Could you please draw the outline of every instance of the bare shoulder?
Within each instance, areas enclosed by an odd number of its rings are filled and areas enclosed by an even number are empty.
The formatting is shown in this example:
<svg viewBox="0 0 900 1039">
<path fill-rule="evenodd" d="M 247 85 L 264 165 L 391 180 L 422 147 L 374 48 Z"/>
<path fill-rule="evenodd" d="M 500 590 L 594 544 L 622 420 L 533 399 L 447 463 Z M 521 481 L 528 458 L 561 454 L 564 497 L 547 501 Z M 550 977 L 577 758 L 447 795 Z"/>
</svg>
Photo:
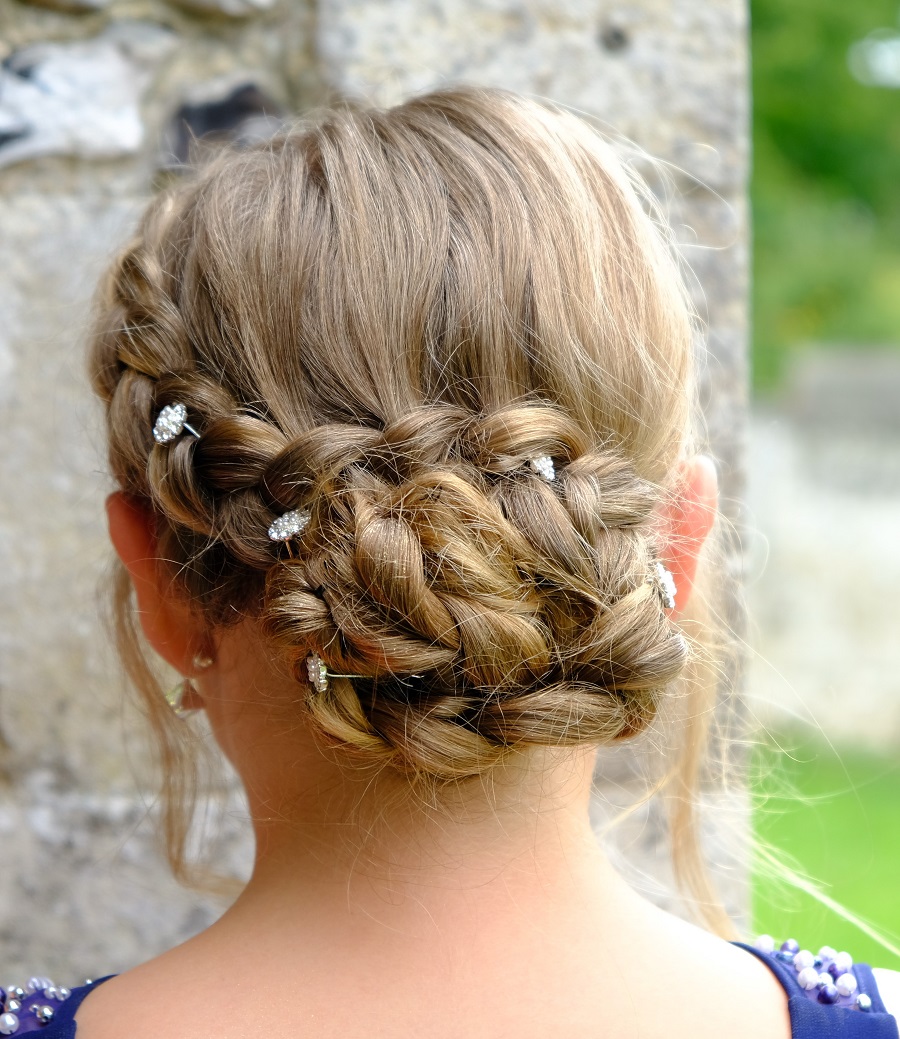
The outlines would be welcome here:
<svg viewBox="0 0 900 1039">
<path fill-rule="evenodd" d="M 597 1037 L 718 1039 L 725 1031 L 731 1039 L 789 1039 L 791 1032 L 785 995 L 774 976 L 756 958 L 718 938 L 657 911 L 629 915 L 634 928 L 615 937 L 592 927 L 580 945 L 576 931 L 549 936 L 541 929 L 542 942 L 528 942 L 536 923 L 522 920 L 521 941 L 511 941 L 505 932 L 490 938 L 462 934 L 454 945 L 429 943 L 427 956 L 408 934 L 395 946 L 382 940 L 379 959 L 359 943 L 332 950 L 326 941 L 254 943 L 254 939 L 213 943 L 198 939 L 107 983 L 79 1011 L 77 1039 L 158 1039 L 196 1039 L 197 1034 L 246 1039 L 249 1021 L 258 1032 L 279 1039 L 314 1033 L 322 1039 L 362 1034 L 416 1035 L 424 1039 L 451 1039 L 458 1036 L 514 1035 L 527 1039 L 563 1034 L 578 1039 Z M 199 992 L 227 991 L 230 997 L 204 1003 L 201 1032 L 196 1017 L 184 1014 Z"/>
<path fill-rule="evenodd" d="M 873 968 L 873 973 L 883 1002 L 886 1010 L 895 1017 L 900 1018 L 900 971 L 881 968 Z"/>
<path fill-rule="evenodd" d="M 639 948 L 655 949 L 655 975 L 657 982 L 667 981 L 672 992 L 703 991 L 705 1013 L 699 1016 L 693 1007 L 679 1029 L 673 1027 L 678 1014 L 673 1012 L 673 1001 L 662 1000 L 668 1022 L 660 1020 L 657 1035 L 703 1035 L 706 1028 L 728 1021 L 731 1036 L 791 1036 L 791 1028 L 786 993 L 776 977 L 760 960 L 743 949 L 704 929 L 652 906 L 647 906 L 648 930 L 636 943 L 636 960 L 640 960 Z M 735 1019 L 735 1006 L 752 1007 L 754 1012 Z"/>
</svg>

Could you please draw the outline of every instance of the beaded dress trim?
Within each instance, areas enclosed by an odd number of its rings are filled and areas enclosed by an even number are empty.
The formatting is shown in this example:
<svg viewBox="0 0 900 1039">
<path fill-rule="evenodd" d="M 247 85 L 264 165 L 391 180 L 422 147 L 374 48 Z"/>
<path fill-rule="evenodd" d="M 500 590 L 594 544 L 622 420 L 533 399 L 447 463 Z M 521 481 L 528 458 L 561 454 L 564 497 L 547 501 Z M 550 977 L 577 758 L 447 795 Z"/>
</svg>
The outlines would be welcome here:
<svg viewBox="0 0 900 1039">
<path fill-rule="evenodd" d="M 896 1018 L 888 1013 L 881 999 L 871 968 L 866 964 L 856 964 L 847 952 L 838 952 L 830 946 L 822 946 L 817 953 L 802 949 L 792 938 L 778 944 L 771 936 L 763 935 L 752 945 L 734 943 L 759 958 L 775 975 L 787 995 L 793 1039 L 900 1039 Z"/>
<path fill-rule="evenodd" d="M 835 1005 L 865 1013 L 872 1011 L 873 1003 L 871 997 L 860 989 L 859 980 L 856 976 L 852 956 L 846 952 L 839 952 L 829 946 L 822 946 L 817 953 L 802 949 L 796 940 L 788 939 L 778 945 L 770 935 L 762 935 L 755 940 L 754 950 L 794 970 L 797 984 L 808 999 L 826 1005 Z"/>
<path fill-rule="evenodd" d="M 24 985 L 14 985 L 0 989 L 0 1036 L 21 1035 L 32 1032 L 41 1031 L 47 1039 L 69 1039 L 75 1035 L 74 1015 L 83 1000 L 93 989 L 111 976 L 104 977 L 96 981 L 88 980 L 81 986 L 72 990 L 56 984 L 49 978 L 42 976 L 31 977 Z"/>
</svg>

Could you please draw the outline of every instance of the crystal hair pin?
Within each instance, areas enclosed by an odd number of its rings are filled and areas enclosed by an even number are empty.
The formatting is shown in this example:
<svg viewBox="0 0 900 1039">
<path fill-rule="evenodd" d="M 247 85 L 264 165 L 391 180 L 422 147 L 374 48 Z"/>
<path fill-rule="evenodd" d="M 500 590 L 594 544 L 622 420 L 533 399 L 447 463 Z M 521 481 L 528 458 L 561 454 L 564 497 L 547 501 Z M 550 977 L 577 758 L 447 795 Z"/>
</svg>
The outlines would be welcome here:
<svg viewBox="0 0 900 1039">
<path fill-rule="evenodd" d="M 173 404 L 164 406 L 160 412 L 153 427 L 153 436 L 156 442 L 161 444 L 167 443 L 178 437 L 185 429 L 199 439 L 200 433 L 187 423 L 187 407 L 182 403 L 178 402 Z"/>
<path fill-rule="evenodd" d="M 674 609 L 676 605 L 676 601 L 677 587 L 672 573 L 661 562 L 657 561 L 654 564 L 654 571 L 655 583 L 662 597 L 664 605 L 666 609 Z"/>
<path fill-rule="evenodd" d="M 273 541 L 280 542 L 286 542 L 302 533 L 310 522 L 310 513 L 304 509 L 288 511 L 274 520 L 268 529 L 268 537 Z"/>
<path fill-rule="evenodd" d="M 325 693 L 328 688 L 329 678 L 342 678 L 353 679 L 363 677 L 359 675 L 341 674 L 329 672 L 326 665 L 317 652 L 308 655 L 305 660 L 308 680 L 318 693 Z"/>
<path fill-rule="evenodd" d="M 326 666 L 317 653 L 311 653 L 306 658 L 306 664 L 308 680 L 318 693 L 326 693 L 328 686 L 328 671 Z"/>
<path fill-rule="evenodd" d="M 555 469 L 552 457 L 548 455 L 541 455 L 530 459 L 530 465 L 533 471 L 542 477 L 548 482 L 553 482 L 556 476 Z"/>
</svg>

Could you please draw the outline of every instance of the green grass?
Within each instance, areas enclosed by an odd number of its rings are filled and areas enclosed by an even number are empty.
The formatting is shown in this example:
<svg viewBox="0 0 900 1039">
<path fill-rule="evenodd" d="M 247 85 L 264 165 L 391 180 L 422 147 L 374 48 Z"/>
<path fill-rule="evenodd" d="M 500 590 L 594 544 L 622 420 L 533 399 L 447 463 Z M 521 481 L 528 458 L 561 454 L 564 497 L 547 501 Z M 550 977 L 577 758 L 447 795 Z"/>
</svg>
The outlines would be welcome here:
<svg viewBox="0 0 900 1039">
<path fill-rule="evenodd" d="M 839 753 L 812 738 L 784 737 L 786 752 L 775 749 L 773 743 L 757 753 L 755 793 L 759 806 L 755 815 L 756 836 L 781 859 L 818 883 L 821 890 L 849 912 L 872 924 L 896 945 L 900 945 L 900 757 L 889 759 L 854 751 Z M 850 952 L 856 960 L 900 970 L 900 957 L 889 952 L 851 922 L 804 893 L 757 870 L 753 885 L 754 932 L 796 938 L 804 948 L 816 949 L 824 943 Z"/>
</svg>

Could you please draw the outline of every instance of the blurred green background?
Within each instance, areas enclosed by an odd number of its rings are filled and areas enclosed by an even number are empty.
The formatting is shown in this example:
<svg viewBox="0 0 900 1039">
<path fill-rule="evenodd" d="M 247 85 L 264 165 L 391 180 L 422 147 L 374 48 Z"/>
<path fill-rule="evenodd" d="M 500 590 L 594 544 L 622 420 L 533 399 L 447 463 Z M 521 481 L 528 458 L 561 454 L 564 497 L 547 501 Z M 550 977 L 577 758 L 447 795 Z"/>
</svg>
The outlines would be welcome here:
<svg viewBox="0 0 900 1039">
<path fill-rule="evenodd" d="M 890 39 L 898 30 L 898 0 L 751 0 L 754 119 L 754 177 L 752 186 L 754 249 L 753 353 L 755 386 L 764 391 L 775 386 L 791 351 L 823 343 L 897 344 L 900 334 L 900 91 L 885 85 L 864 85 L 851 71 L 851 59 L 864 66 L 867 54 L 875 73 L 892 59 Z M 876 56 L 873 42 L 887 43 Z"/>
<path fill-rule="evenodd" d="M 753 232 L 754 236 L 753 349 L 754 386 L 758 400 L 776 394 L 797 352 L 861 346 L 895 349 L 900 345 L 900 84 L 900 4 L 895 0 L 752 0 L 754 127 Z M 869 920 L 900 944 L 900 757 L 831 748 L 821 739 L 797 729 L 765 737 L 755 762 L 756 828 L 758 838 L 782 860 L 823 884 L 821 889 L 851 912 Z M 782 939 L 790 935 L 812 950 L 825 943 L 848 950 L 858 959 L 900 969 L 900 960 L 836 912 L 773 878 L 760 865 L 754 879 L 754 929 Z"/>
</svg>

